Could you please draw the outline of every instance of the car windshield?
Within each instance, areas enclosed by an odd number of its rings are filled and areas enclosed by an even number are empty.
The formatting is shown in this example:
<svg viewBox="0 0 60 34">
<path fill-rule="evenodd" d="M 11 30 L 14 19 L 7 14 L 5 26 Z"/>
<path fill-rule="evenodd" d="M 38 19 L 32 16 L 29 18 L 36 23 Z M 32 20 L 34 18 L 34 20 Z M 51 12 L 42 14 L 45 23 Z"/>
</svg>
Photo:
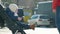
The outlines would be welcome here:
<svg viewBox="0 0 60 34">
<path fill-rule="evenodd" d="M 36 15 L 33 15 L 31 18 L 31 19 L 35 19 L 39 17 Z"/>
<path fill-rule="evenodd" d="M 40 19 L 48 19 L 48 16 L 40 16 Z"/>
</svg>

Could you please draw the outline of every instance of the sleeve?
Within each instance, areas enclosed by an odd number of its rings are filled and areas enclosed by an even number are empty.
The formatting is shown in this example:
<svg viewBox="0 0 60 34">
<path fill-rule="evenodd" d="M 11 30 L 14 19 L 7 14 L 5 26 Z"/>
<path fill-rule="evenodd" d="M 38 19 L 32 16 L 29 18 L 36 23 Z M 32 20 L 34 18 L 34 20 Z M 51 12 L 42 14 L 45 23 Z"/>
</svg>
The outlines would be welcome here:
<svg viewBox="0 0 60 34">
<path fill-rule="evenodd" d="M 18 16 L 14 16 L 14 14 L 10 15 L 12 14 L 9 14 L 12 19 L 16 21 L 18 20 L 18 18 L 17 20 Z"/>
<path fill-rule="evenodd" d="M 31 26 L 22 22 L 17 22 L 18 25 L 23 28 L 28 29 L 32 29 L 29 27 Z"/>
<path fill-rule="evenodd" d="M 57 4 L 57 0 L 53 0 L 52 5 L 52 10 L 56 9 Z"/>
<path fill-rule="evenodd" d="M 18 16 L 14 16 L 14 14 L 8 9 L 7 8 L 6 12 L 8 16 L 14 20 L 17 20 Z"/>
</svg>

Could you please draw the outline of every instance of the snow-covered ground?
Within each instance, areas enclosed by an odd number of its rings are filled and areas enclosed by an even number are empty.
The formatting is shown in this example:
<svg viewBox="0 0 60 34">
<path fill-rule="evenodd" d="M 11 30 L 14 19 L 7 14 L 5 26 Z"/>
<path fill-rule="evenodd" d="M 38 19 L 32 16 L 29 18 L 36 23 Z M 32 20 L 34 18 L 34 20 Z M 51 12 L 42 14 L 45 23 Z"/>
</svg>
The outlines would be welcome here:
<svg viewBox="0 0 60 34">
<path fill-rule="evenodd" d="M 6 27 L 2 28 L 4 29 L 0 29 L 0 34 L 12 34 L 11 30 L 10 30 Z"/>
<path fill-rule="evenodd" d="M 35 30 L 27 29 L 29 30 L 23 30 L 28 34 L 59 34 L 58 30 L 56 29 L 58 28 L 35 28 Z"/>
<path fill-rule="evenodd" d="M 57 28 L 40 28 L 36 27 L 35 30 L 30 29 L 26 30 L 23 30 L 28 34 L 59 34 Z M 6 28 L 0 29 L 0 34 L 12 34 L 11 30 L 9 30 L 9 29 L 5 27 Z"/>
</svg>

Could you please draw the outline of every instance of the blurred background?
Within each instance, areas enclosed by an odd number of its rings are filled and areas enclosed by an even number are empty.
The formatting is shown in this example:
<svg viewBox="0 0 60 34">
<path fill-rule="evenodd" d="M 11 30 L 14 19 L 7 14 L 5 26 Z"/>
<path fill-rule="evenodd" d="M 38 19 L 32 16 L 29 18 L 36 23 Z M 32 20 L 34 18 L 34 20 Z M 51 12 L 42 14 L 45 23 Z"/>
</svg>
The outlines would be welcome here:
<svg viewBox="0 0 60 34">
<path fill-rule="evenodd" d="M 8 5 L 12 3 L 13 4 L 14 3 L 18 5 L 19 9 L 23 9 L 22 10 L 20 13 L 21 16 L 22 14 L 24 18 L 23 19 L 24 22 L 29 24 L 33 23 L 37 25 L 35 26 L 39 25 L 37 26 L 41 26 L 45 25 L 43 26 L 48 25 L 50 27 L 56 27 L 55 22 L 55 15 L 52 11 L 52 0 L 0 0 L 1 4 L 3 4 L 5 8 L 9 6 Z M 41 16 L 41 14 L 42 14 L 42 15 Z M 39 16 L 36 16 L 37 15 Z M 46 15 L 48 16 L 45 16 Z M 40 18 L 41 18 L 41 19 L 40 20 Z"/>
</svg>

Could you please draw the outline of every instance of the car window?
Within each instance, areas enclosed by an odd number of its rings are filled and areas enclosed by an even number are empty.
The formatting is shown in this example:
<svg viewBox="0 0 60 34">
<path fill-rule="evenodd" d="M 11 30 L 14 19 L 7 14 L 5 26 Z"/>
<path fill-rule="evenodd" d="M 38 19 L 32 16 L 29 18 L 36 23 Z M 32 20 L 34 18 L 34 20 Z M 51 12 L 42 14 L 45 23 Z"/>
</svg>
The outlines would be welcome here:
<svg viewBox="0 0 60 34">
<path fill-rule="evenodd" d="M 35 19 L 39 17 L 36 15 L 33 15 L 31 18 L 31 19 Z"/>
<path fill-rule="evenodd" d="M 40 16 L 40 19 L 48 19 L 48 16 Z"/>
</svg>

